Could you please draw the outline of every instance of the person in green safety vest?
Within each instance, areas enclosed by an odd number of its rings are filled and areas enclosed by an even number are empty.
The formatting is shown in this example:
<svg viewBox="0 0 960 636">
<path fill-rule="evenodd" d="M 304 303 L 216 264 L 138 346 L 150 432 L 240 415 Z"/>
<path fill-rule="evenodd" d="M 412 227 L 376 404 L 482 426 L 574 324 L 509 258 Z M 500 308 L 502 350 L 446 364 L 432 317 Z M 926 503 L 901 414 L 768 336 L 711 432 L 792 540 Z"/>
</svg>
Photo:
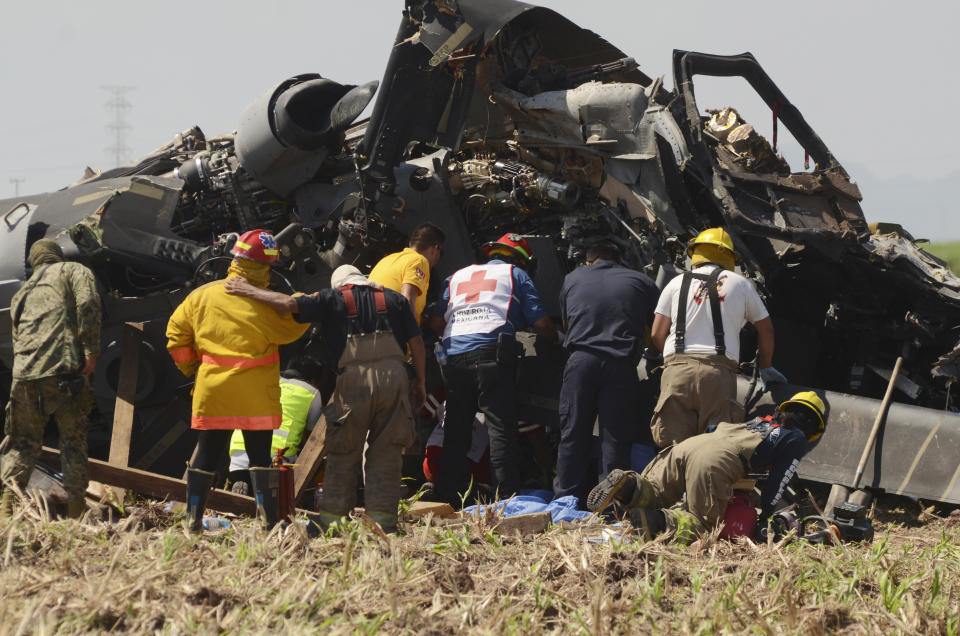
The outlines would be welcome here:
<svg viewBox="0 0 960 636">
<path fill-rule="evenodd" d="M 274 431 L 271 446 L 271 456 L 275 456 L 280 449 L 285 449 L 284 454 L 285 461 L 292 464 L 296 462 L 300 450 L 321 415 L 323 403 L 318 387 L 320 379 L 320 364 L 314 361 L 301 359 L 293 362 L 285 371 L 281 372 L 280 385 L 281 392 L 282 422 L 280 427 Z M 230 460 L 229 475 L 232 491 L 241 494 L 249 494 L 249 459 L 245 450 L 243 437 L 239 431 L 234 431 L 229 447 Z"/>
</svg>

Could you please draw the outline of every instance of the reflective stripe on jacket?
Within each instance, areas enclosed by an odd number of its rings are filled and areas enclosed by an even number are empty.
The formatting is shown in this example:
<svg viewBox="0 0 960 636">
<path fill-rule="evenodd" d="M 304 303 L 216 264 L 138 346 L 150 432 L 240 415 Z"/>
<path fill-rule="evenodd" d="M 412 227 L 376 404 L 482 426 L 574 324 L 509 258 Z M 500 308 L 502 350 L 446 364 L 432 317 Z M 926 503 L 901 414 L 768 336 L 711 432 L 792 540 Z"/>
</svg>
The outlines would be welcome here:
<svg viewBox="0 0 960 636">
<path fill-rule="evenodd" d="M 192 291 L 171 316 L 167 326 L 168 350 L 182 372 L 188 376 L 197 373 L 193 393 L 191 427 L 197 429 L 235 429 L 262 430 L 277 429 L 281 424 L 278 345 L 293 342 L 303 335 L 309 325 L 297 323 L 290 314 L 282 315 L 262 303 L 246 298 L 228 295 L 222 280 L 209 283 Z"/>
<path fill-rule="evenodd" d="M 306 429 L 308 424 L 312 426 L 315 422 L 310 422 L 308 417 L 314 400 L 319 398 L 319 392 L 308 383 L 301 380 L 281 378 L 279 383 L 281 395 L 280 399 L 282 407 L 282 422 L 280 428 L 274 431 L 271 444 L 271 456 L 275 456 L 279 449 L 286 448 L 285 457 L 292 460 L 296 457 Z M 241 431 L 235 431 L 231 438 L 229 450 L 230 457 L 234 457 L 237 452 L 246 452 L 243 437 Z"/>
</svg>

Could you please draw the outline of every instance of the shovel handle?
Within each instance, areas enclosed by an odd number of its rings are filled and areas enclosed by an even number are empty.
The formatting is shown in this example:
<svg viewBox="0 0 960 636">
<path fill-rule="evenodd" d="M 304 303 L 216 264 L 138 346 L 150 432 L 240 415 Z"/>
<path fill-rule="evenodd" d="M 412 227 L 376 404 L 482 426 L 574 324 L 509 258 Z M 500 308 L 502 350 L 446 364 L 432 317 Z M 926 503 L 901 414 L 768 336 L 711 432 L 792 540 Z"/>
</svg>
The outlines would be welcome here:
<svg viewBox="0 0 960 636">
<path fill-rule="evenodd" d="M 892 395 L 893 389 L 901 367 L 903 360 L 902 356 L 897 358 L 895 365 L 892 372 L 878 413 L 875 420 L 862 455 L 858 464 L 852 486 L 853 491 L 858 489 L 865 467 L 867 461 L 873 447 L 881 425 L 884 421 Z"/>
</svg>

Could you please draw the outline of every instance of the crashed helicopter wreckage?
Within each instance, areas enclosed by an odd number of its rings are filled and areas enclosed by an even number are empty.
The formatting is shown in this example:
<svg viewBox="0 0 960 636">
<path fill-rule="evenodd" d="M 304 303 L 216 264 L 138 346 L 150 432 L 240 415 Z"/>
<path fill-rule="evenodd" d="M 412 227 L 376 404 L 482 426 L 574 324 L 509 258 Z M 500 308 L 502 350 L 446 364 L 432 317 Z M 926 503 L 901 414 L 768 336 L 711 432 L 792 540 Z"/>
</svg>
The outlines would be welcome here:
<svg viewBox="0 0 960 636">
<path fill-rule="evenodd" d="M 956 395 L 960 281 L 898 227 L 869 228 L 859 203 L 862 195 L 839 162 L 750 54 L 728 57 L 675 50 L 672 91 L 643 73 L 620 49 L 548 9 L 509 0 L 408 0 L 382 82 L 349 87 L 311 73 L 281 82 L 248 107 L 234 133 L 208 138 L 194 127 L 134 164 L 91 175 L 60 191 L 2 201 L 0 305 L 6 306 L 27 275 L 24 254 L 38 237 L 56 237 L 69 256 L 91 265 L 104 291 L 107 318 L 95 386 L 101 423 L 91 434 L 106 440 L 119 377 L 121 330 L 124 321 L 143 322 L 132 466 L 176 475 L 194 443 L 188 429 L 189 389 L 165 352 L 164 328 L 170 313 L 192 287 L 223 274 L 232 242 L 245 230 L 261 227 L 275 231 L 281 251 L 277 287 L 309 292 L 327 285 L 331 268 L 348 261 L 366 268 L 405 243 L 410 229 L 427 220 L 441 226 L 448 239 L 434 282 L 474 259 L 478 246 L 508 230 L 526 235 L 537 253 L 536 282 L 552 314 L 563 275 L 577 265 L 588 243 L 606 238 L 620 245 L 626 264 L 646 271 L 662 285 L 683 266 L 685 242 L 704 228 L 723 224 L 734 238 L 743 271 L 754 280 L 768 303 L 778 334 L 776 365 L 796 384 L 877 399 L 896 357 L 904 356 L 896 400 L 916 406 L 905 422 L 894 408 L 886 425 L 887 441 L 960 431 Z M 792 173 L 775 149 L 732 109 L 706 111 L 695 101 L 695 76 L 739 77 L 746 80 L 813 160 L 813 169 Z M 531 355 L 520 379 L 523 417 L 544 424 L 553 424 L 561 369 L 555 358 Z M 815 466 L 801 471 L 807 479 L 833 482 L 850 457 L 828 451 L 844 433 L 841 412 L 835 410 Z M 955 458 L 913 495 L 959 503 Z M 885 464 L 888 478 L 873 485 L 902 480 L 909 468 Z M 376 95 L 370 120 L 354 121 Z M 9 311 L 4 312 L 0 330 L 9 334 Z M 1 349 L 9 370 L 10 340 Z M 292 350 L 311 350 L 309 339 Z"/>
</svg>

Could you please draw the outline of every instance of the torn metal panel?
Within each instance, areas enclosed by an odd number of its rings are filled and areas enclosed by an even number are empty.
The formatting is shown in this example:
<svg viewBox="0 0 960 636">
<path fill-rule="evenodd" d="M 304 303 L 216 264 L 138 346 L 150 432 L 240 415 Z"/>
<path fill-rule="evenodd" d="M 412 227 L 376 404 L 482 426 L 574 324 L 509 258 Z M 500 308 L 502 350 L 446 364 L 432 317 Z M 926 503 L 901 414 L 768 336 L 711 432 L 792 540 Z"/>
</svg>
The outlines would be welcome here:
<svg viewBox="0 0 960 636">
<path fill-rule="evenodd" d="M 931 375 L 938 377 L 949 378 L 949 384 L 953 384 L 960 375 L 960 342 L 951 350 L 938 358 L 931 371 Z"/>
<path fill-rule="evenodd" d="M 536 146 L 553 145 L 582 148 L 607 157 L 626 160 L 641 160 L 655 157 L 656 147 L 652 129 L 652 116 L 641 126 L 647 111 L 648 99 L 642 86 L 635 84 L 589 82 L 572 89 L 560 91 L 547 91 L 528 97 L 506 88 L 494 92 L 493 97 L 514 124 L 514 138 L 518 143 Z"/>
<path fill-rule="evenodd" d="M 901 236 L 872 234 L 863 246 L 869 254 L 887 265 L 907 270 L 931 290 L 952 300 L 960 300 L 960 279 L 949 270 L 945 263 L 918 247 L 915 242 Z"/>
<path fill-rule="evenodd" d="M 114 257 L 149 270 L 161 271 L 173 274 L 192 271 L 196 259 L 204 247 L 183 239 L 171 230 L 172 221 L 180 202 L 183 180 L 158 177 L 132 177 L 126 192 L 116 195 L 104 210 L 100 224 L 102 248 L 113 253 Z"/>
<path fill-rule="evenodd" d="M 613 207 L 624 207 L 631 218 L 642 218 L 648 223 L 654 223 L 658 218 L 653 209 L 653 203 L 630 187 L 624 184 L 609 174 L 598 194 Z M 677 223 L 672 223 L 673 228 L 680 229 Z"/>
</svg>

